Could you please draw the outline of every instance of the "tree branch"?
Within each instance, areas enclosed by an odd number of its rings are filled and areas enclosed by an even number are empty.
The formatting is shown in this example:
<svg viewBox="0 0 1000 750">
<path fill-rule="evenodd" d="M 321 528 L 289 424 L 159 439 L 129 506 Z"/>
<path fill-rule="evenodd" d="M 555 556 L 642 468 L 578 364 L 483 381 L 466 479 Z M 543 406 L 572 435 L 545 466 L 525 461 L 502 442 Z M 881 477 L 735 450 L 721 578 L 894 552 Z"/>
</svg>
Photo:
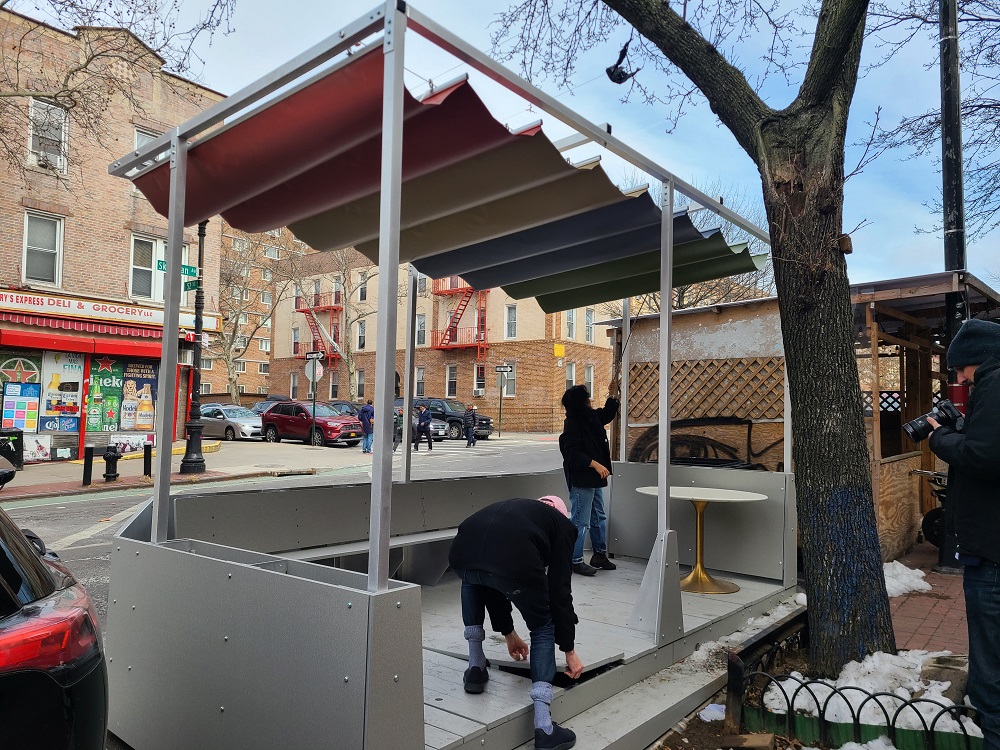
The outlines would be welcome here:
<svg viewBox="0 0 1000 750">
<path fill-rule="evenodd" d="M 796 102 L 804 107 L 811 107 L 828 100 L 840 90 L 843 85 L 848 84 L 852 92 L 857 73 L 857 64 L 853 66 L 855 71 L 845 70 L 845 61 L 857 56 L 851 54 L 852 47 L 856 46 L 860 49 L 859 31 L 863 33 L 869 0 L 824 0 L 821 7 L 809 63 Z"/>
</svg>

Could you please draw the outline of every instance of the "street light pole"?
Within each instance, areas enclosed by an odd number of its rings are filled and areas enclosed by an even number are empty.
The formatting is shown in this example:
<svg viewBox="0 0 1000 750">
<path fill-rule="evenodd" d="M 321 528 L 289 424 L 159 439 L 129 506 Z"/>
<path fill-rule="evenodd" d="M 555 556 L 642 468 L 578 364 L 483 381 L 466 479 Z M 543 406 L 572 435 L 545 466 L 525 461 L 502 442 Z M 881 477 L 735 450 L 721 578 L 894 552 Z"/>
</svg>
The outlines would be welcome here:
<svg viewBox="0 0 1000 750">
<path fill-rule="evenodd" d="M 204 243 L 208 220 L 198 224 L 198 282 L 195 294 L 195 336 L 193 356 L 194 361 L 193 370 L 191 401 L 189 420 L 186 424 L 186 451 L 180 465 L 180 473 L 185 474 L 205 473 L 206 464 L 202 451 L 202 438 L 203 424 L 200 405 L 201 373 L 201 358 L 203 327 L 204 293 L 203 265 L 204 261 Z"/>
</svg>

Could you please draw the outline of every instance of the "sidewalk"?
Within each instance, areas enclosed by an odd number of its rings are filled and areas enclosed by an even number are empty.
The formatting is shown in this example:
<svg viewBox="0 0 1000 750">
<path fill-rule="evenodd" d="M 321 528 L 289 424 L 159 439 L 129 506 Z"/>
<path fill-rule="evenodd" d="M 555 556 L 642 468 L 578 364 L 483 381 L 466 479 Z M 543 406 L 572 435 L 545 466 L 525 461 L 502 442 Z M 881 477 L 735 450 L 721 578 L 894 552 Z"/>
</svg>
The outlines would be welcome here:
<svg viewBox="0 0 1000 750">
<path fill-rule="evenodd" d="M 946 650 L 958 654 L 968 654 L 968 636 L 962 576 L 936 573 L 932 569 L 938 560 L 938 548 L 927 542 L 916 546 L 899 561 L 908 567 L 923 570 L 926 575 L 926 580 L 934 587 L 928 592 L 915 592 L 891 599 L 890 604 L 897 646 L 900 650 L 919 649 L 934 651 Z"/>
</svg>

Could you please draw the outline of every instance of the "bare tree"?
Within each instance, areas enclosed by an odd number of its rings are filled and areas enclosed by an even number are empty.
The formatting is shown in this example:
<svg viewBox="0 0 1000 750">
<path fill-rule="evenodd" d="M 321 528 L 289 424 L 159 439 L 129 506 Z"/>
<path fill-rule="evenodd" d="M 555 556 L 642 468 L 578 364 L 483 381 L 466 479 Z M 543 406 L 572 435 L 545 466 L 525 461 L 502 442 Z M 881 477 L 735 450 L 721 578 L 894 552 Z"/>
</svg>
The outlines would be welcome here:
<svg viewBox="0 0 1000 750">
<path fill-rule="evenodd" d="M 842 222 L 847 120 L 858 77 L 869 0 L 824 0 L 796 9 L 773 0 L 744 3 L 726 0 L 518 0 L 499 18 L 494 47 L 518 59 L 528 78 L 549 77 L 564 85 L 572 79 L 578 55 L 624 33 L 635 40 L 636 58 L 623 63 L 642 72 L 628 80 L 629 91 L 668 102 L 675 118 L 696 95 L 702 97 L 758 168 L 769 229 L 795 433 L 793 447 L 803 564 L 808 596 L 813 665 L 824 674 L 836 674 L 844 664 L 875 651 L 894 652 L 895 646 L 876 525 L 857 366 Z M 762 81 L 774 74 L 801 79 L 790 103 L 772 106 L 762 97 Z M 742 49 L 760 50 L 763 41 L 763 62 L 755 79 L 743 72 L 752 65 L 738 56 Z M 803 35 L 812 40 L 808 58 L 797 58 Z M 799 28 L 800 20 L 812 29 Z"/>
<path fill-rule="evenodd" d="M 124 99 L 139 117 L 145 114 L 143 98 L 136 84 L 142 76 L 150 76 L 188 96 L 192 88 L 169 74 L 187 75 L 196 59 L 196 43 L 221 29 L 228 31 L 236 0 L 203 0 L 204 11 L 193 15 L 181 0 L 36 0 L 32 3 L 15 0 L 0 0 L 0 14 L 0 39 L 4 45 L 0 61 L 0 158 L 15 174 L 25 174 L 24 141 L 30 127 L 43 141 L 47 134 L 59 132 L 67 119 L 76 138 L 96 143 L 109 150 L 115 143 L 110 137 L 114 123 L 104 115 L 115 99 Z M 67 57 L 47 56 L 45 65 L 36 65 L 38 50 L 45 50 L 44 37 L 55 29 L 75 30 L 80 55 Z M 63 157 L 66 145 L 53 138 L 51 143 L 41 145 Z M 16 13 L 25 5 L 45 21 L 35 20 Z"/>
<path fill-rule="evenodd" d="M 291 295 L 294 283 L 291 279 L 274 272 L 277 256 L 296 258 L 304 252 L 286 232 L 276 237 L 269 234 L 247 234 L 227 226 L 226 232 L 230 239 L 220 266 L 220 291 L 219 310 L 222 317 L 222 326 L 220 332 L 212 336 L 203 351 L 205 357 L 222 362 L 226 371 L 227 389 L 235 404 L 240 402 L 238 364 L 257 335 L 263 331 L 269 333 L 273 319 L 274 306 Z M 266 294 L 271 294 L 271 302 L 265 302 Z"/>
</svg>

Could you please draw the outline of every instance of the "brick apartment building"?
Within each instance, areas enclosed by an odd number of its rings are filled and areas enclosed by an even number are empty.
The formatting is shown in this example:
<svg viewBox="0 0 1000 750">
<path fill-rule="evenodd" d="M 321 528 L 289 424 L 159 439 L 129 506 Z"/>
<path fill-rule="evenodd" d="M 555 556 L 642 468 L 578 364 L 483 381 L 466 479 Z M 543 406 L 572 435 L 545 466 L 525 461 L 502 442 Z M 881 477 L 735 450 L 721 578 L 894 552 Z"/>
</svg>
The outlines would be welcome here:
<svg viewBox="0 0 1000 750">
<path fill-rule="evenodd" d="M 140 444 L 151 435 L 162 337 L 193 329 L 193 292 L 186 293 L 179 332 L 163 332 L 163 293 L 167 224 L 128 181 L 107 175 L 107 163 L 222 98 L 219 94 L 162 71 L 163 61 L 149 53 L 143 66 L 115 61 L 113 75 L 129 77 L 132 93 L 142 105 L 139 112 L 123 95 L 112 95 L 100 118 L 102 146 L 86 133 L 78 118 L 92 115 L 64 108 L 59 102 L 25 96 L 4 99 L 3 135 L 7 143 L 24 143 L 23 155 L 0 163 L 0 386 L 3 390 L 3 427 L 24 430 L 28 460 L 75 458 L 84 444 Z M 0 42 L 4 47 L 6 83 L 45 92 L 47 83 L 111 38 L 122 36 L 132 49 L 145 49 L 136 38 L 118 29 L 81 28 L 68 33 L 4 9 L 0 13 Z M 218 329 L 220 224 L 209 230 L 205 251 L 206 331 Z M 183 345 L 178 391 L 174 394 L 176 434 L 182 434 L 190 370 L 190 345 Z M 185 232 L 187 263 L 197 262 L 196 232 Z M 16 63 L 8 51 L 18 50 Z"/>
<path fill-rule="evenodd" d="M 459 276 L 436 281 L 422 276 L 418 277 L 415 362 L 415 395 L 453 398 L 476 405 L 480 412 L 498 420 L 502 398 L 502 428 L 517 431 L 560 431 L 564 416 L 559 401 L 567 385 L 584 384 L 599 395 L 606 389 L 611 374 L 612 350 L 606 327 L 595 325 L 600 313 L 592 307 L 546 315 L 534 300 L 513 300 L 500 289 L 473 291 Z M 303 372 L 305 352 L 318 349 L 329 353 L 324 374 L 317 386 L 317 398 L 365 399 L 374 395 L 375 323 L 378 306 L 376 269 L 366 261 L 345 271 L 330 266 L 327 252 L 311 255 L 312 273 L 302 279 L 297 293 L 277 302 L 274 313 L 270 381 L 273 392 L 305 399 L 311 390 Z M 405 289 L 396 300 L 400 322 L 396 345 L 397 394 L 402 392 L 405 328 Z M 346 364 L 328 344 L 317 326 L 322 326 L 343 350 L 351 350 L 355 365 L 353 383 Z M 508 364 L 513 371 L 501 390 L 495 367 Z M 405 268 L 400 268 L 400 280 L 406 282 Z"/>
</svg>

